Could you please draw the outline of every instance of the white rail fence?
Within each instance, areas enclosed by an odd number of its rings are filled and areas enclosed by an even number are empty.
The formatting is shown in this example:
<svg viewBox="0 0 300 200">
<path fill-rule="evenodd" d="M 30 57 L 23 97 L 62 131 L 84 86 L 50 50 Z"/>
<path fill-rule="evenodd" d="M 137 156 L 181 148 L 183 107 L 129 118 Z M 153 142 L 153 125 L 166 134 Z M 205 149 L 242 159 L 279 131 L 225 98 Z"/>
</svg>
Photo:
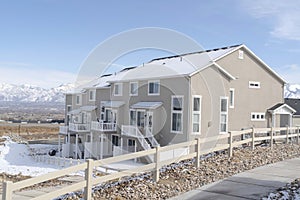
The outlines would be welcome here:
<svg viewBox="0 0 300 200">
<path fill-rule="evenodd" d="M 120 178 L 125 176 L 129 176 L 143 172 L 152 171 L 154 181 L 158 181 L 160 177 L 160 169 L 164 166 L 175 162 L 179 162 L 183 160 L 195 158 L 195 166 L 200 167 L 200 156 L 217 151 L 224 150 L 228 150 L 228 155 L 233 156 L 233 148 L 242 146 L 243 145 L 248 145 L 254 149 L 257 142 L 268 141 L 272 149 L 274 141 L 280 140 L 287 143 L 292 142 L 297 142 L 299 145 L 299 127 L 292 127 L 288 128 L 276 128 L 254 129 L 254 128 L 247 130 L 230 132 L 229 134 L 220 135 L 212 137 L 200 139 L 198 138 L 195 140 L 163 147 L 157 147 L 154 149 L 147 150 L 119 156 L 94 161 L 92 160 L 87 160 L 87 162 L 43 175 L 14 183 L 9 181 L 3 183 L 3 194 L 2 199 L 10 200 L 14 191 L 50 180 L 74 173 L 78 171 L 85 170 L 85 180 L 50 192 L 33 198 L 34 199 L 52 199 L 64 194 L 80 190 L 84 188 L 84 199 L 88 200 L 92 199 L 92 187 L 98 184 Z M 146 156 L 153 155 L 155 159 L 153 163 L 114 173 L 98 177 L 94 173 L 94 169 L 101 166 Z M 160 157 L 162 156 L 165 151 L 187 148 L 191 150 L 183 155 L 176 155 L 169 159 L 161 161 Z M 219 144 L 206 149 L 200 149 L 201 146 L 210 142 L 219 143 Z M 221 144 L 219 142 L 225 140 L 229 142 Z M 251 137 L 241 137 L 248 134 Z"/>
</svg>

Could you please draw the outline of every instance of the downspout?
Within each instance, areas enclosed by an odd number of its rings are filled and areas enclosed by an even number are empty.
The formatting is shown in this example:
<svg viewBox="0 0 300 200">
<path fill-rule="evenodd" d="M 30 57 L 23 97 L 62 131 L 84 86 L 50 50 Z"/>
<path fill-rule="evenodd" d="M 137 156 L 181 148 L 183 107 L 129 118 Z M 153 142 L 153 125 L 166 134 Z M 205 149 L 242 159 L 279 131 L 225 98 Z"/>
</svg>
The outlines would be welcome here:
<svg viewBox="0 0 300 200">
<path fill-rule="evenodd" d="M 190 107 L 191 103 L 190 105 L 191 101 L 190 103 L 191 99 L 191 77 L 187 76 L 188 82 L 188 102 L 187 100 L 188 106 L 188 111 L 187 126 L 186 141 L 189 141 L 190 137 L 190 130 L 191 126 L 190 122 L 191 124 L 190 117 L 191 119 L 190 115 L 191 105 Z"/>
</svg>

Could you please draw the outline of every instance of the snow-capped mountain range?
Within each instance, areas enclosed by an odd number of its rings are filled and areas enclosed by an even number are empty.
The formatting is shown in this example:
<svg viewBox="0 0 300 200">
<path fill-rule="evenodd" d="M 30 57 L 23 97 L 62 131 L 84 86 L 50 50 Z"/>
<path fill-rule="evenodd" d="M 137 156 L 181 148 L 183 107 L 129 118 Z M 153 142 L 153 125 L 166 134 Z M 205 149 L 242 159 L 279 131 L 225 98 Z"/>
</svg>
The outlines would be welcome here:
<svg viewBox="0 0 300 200">
<path fill-rule="evenodd" d="M 29 84 L 17 85 L 4 83 L 0 83 L 0 101 L 5 101 L 28 102 L 39 102 L 60 103 L 64 103 L 64 93 L 70 91 L 74 90 L 74 84 L 63 84 L 57 87 L 49 89 L 42 88 L 37 86 L 27 85 Z M 287 84 L 285 88 L 284 93 L 285 98 L 300 98 L 300 84 Z"/>
<path fill-rule="evenodd" d="M 285 98 L 300 98 L 300 84 L 287 84 L 285 87 L 284 94 Z"/>
<path fill-rule="evenodd" d="M 17 85 L 4 83 L 0 83 L 0 101 L 6 101 L 27 102 L 40 102 L 59 103 L 63 103 L 64 101 L 64 95 L 63 93 L 70 91 L 74 88 L 74 84 L 63 84 L 57 87 L 49 89 L 42 88 L 37 86 L 27 85 L 29 84 Z"/>
</svg>

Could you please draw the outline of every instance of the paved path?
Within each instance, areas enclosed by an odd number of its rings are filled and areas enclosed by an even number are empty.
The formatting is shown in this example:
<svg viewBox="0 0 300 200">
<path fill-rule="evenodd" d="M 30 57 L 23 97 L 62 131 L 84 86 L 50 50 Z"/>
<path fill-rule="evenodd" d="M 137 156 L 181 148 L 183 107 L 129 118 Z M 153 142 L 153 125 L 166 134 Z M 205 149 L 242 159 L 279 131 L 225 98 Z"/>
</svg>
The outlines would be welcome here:
<svg viewBox="0 0 300 200">
<path fill-rule="evenodd" d="M 218 199 L 223 200 L 231 200 L 260 199 L 262 197 L 284 185 L 291 182 L 295 179 L 300 177 L 300 158 L 295 158 L 264 166 L 238 174 L 223 180 L 204 186 L 200 188 L 180 195 L 170 199 L 173 200 L 214 200 Z"/>
</svg>

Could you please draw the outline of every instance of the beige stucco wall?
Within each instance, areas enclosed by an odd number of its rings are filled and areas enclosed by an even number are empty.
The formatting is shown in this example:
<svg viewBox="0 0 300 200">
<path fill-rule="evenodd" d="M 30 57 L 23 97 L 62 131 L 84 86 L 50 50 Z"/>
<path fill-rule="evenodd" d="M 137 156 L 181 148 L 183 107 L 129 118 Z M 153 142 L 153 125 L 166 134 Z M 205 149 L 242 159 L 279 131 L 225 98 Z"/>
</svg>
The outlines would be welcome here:
<svg viewBox="0 0 300 200">
<path fill-rule="evenodd" d="M 269 127 L 268 118 L 267 120 L 261 122 L 255 121 L 251 121 L 250 114 L 252 112 L 261 112 L 266 113 L 266 117 L 270 117 L 267 112 L 267 109 L 270 108 L 276 104 L 283 102 L 283 85 L 282 81 L 278 80 L 274 75 L 267 71 L 265 67 L 253 57 L 244 49 L 242 49 L 244 52 L 244 59 L 238 59 L 238 50 L 216 62 L 232 75 L 238 79 L 230 82 L 228 90 L 228 96 L 229 94 L 229 88 L 235 88 L 235 99 L 234 108 L 229 108 L 229 130 L 240 130 L 241 128 L 258 127 Z M 255 81 L 260 82 L 260 89 L 252 89 L 248 87 L 249 81 Z"/>
</svg>

